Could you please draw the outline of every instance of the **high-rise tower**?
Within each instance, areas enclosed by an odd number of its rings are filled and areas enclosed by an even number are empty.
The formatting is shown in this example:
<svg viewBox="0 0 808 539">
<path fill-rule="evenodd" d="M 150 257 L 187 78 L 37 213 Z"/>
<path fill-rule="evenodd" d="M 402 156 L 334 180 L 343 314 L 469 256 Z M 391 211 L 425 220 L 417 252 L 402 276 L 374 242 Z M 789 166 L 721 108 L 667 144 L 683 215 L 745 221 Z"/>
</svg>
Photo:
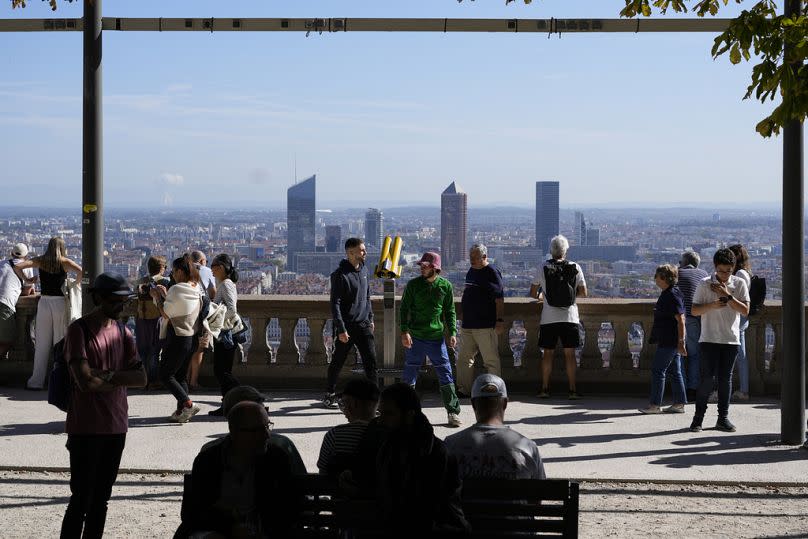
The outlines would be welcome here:
<svg viewBox="0 0 808 539">
<path fill-rule="evenodd" d="M 535 223 L 536 235 L 535 245 L 541 256 L 549 252 L 549 241 L 555 236 L 559 234 L 559 193 L 560 187 L 558 181 L 536 181 Z"/>
<path fill-rule="evenodd" d="M 441 255 L 443 267 L 450 268 L 467 257 L 467 194 L 453 181 L 443 192 L 441 196 Z"/>
<path fill-rule="evenodd" d="M 366 211 L 365 218 L 364 240 L 367 249 L 376 252 L 381 250 L 384 236 L 383 227 L 383 213 L 378 209 L 374 208 L 370 208 Z"/>
<path fill-rule="evenodd" d="M 287 225 L 288 229 L 287 258 L 287 269 L 297 272 L 296 254 L 302 252 L 315 252 L 315 223 L 316 174 L 307 179 L 290 187 L 287 191 Z"/>
</svg>

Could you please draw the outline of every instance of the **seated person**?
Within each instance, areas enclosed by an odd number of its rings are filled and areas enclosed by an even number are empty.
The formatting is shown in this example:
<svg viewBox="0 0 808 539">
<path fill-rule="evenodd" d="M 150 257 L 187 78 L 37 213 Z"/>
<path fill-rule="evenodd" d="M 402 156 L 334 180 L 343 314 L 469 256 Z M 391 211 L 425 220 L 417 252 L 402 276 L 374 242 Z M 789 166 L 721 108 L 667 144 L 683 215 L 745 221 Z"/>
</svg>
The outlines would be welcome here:
<svg viewBox="0 0 808 539">
<path fill-rule="evenodd" d="M 504 424 L 504 414 L 508 403 L 506 385 L 500 377 L 492 374 L 483 374 L 476 379 L 472 388 L 471 401 L 476 417 L 476 424 L 460 432 L 447 437 L 445 441 L 447 450 L 457 459 L 462 478 L 531 479 L 546 479 L 545 472 L 538 448 L 535 443 Z"/>
<path fill-rule="evenodd" d="M 268 444 L 272 424 L 263 406 L 253 402 L 240 402 L 232 408 L 228 416 L 229 434 L 204 448 L 194 460 L 190 489 L 186 490 L 182 513 L 182 522 L 174 537 L 212 538 L 221 537 L 285 537 L 290 535 L 297 511 L 288 456 L 283 451 Z"/>
<path fill-rule="evenodd" d="M 348 381 L 343 391 L 339 402 L 340 408 L 348 422 L 332 428 L 326 432 L 322 444 L 317 465 L 320 473 L 337 476 L 346 469 L 350 469 L 356 456 L 360 441 L 365 433 L 369 422 L 375 418 L 379 399 L 379 389 L 372 381 L 363 377 L 357 377 Z"/>
</svg>

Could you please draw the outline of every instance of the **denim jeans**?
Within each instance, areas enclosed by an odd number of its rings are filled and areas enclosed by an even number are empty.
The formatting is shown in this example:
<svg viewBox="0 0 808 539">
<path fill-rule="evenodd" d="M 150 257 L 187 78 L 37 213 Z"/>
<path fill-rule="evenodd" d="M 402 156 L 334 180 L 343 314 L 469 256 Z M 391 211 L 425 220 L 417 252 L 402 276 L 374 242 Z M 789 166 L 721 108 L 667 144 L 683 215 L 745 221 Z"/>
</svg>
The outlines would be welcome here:
<svg viewBox="0 0 808 539">
<path fill-rule="evenodd" d="M 158 381 L 159 357 L 160 349 L 158 324 L 160 318 L 152 319 L 135 318 L 135 330 L 136 344 L 139 356 L 146 370 L 148 383 L 152 383 Z"/>
<path fill-rule="evenodd" d="M 70 463 L 70 482 L 71 496 L 62 523 L 61 538 L 99 538 L 103 536 L 108 503 L 113 485 L 116 479 L 125 442 L 126 434 L 112 434 L 110 435 L 68 435 L 67 447 L 69 451 Z"/>
<path fill-rule="evenodd" d="M 740 343 L 736 359 L 736 365 L 739 378 L 739 390 L 744 393 L 749 394 L 749 366 L 748 359 L 745 348 L 745 332 L 749 325 L 748 317 L 741 316 L 740 323 Z"/>
<path fill-rule="evenodd" d="M 684 404 L 687 402 L 684 382 L 681 371 L 680 362 L 680 357 L 676 347 L 658 347 L 654 357 L 651 369 L 651 385 L 650 404 L 660 406 L 663 401 L 665 387 L 666 375 L 670 377 L 674 404 Z"/>
<path fill-rule="evenodd" d="M 701 321 L 700 317 L 686 316 L 686 348 L 687 352 L 686 365 L 686 387 L 690 390 L 697 390 L 700 384 L 700 347 L 699 342 L 701 331 Z"/>
<path fill-rule="evenodd" d="M 460 413 L 459 400 L 456 395 L 453 376 L 447 348 L 444 340 L 424 340 L 413 338 L 411 348 L 405 350 L 405 363 L 402 374 L 402 381 L 412 386 L 416 383 L 418 371 L 427 356 L 430 360 L 438 378 L 443 402 L 446 409 L 452 413 Z"/>
<path fill-rule="evenodd" d="M 707 409 L 707 402 L 709 395 L 713 388 L 715 379 L 717 379 L 718 395 L 718 418 L 726 418 L 728 414 L 731 390 L 733 368 L 738 351 L 738 345 L 702 342 L 701 347 L 701 381 L 697 395 L 695 416 L 702 419 Z"/>
</svg>

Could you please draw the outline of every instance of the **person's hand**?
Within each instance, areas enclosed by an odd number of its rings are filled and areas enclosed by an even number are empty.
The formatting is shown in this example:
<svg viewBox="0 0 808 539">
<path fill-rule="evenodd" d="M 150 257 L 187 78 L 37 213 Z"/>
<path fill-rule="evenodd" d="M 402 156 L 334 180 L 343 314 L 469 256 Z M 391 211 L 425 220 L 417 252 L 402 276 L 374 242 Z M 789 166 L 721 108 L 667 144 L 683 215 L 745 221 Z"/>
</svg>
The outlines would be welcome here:
<svg viewBox="0 0 808 539">
<path fill-rule="evenodd" d="M 722 302 L 720 298 L 715 300 L 715 301 L 711 303 L 713 309 L 718 309 L 725 308 L 728 306 L 728 302 L 723 301 Z"/>
<path fill-rule="evenodd" d="M 375 332 L 375 324 L 372 320 L 370 323 L 370 332 L 373 333 Z"/>
<path fill-rule="evenodd" d="M 503 335 L 505 331 L 505 323 L 503 322 L 496 322 L 495 327 L 495 331 L 497 335 Z"/>
<path fill-rule="evenodd" d="M 457 338 L 455 335 L 451 335 L 453 336 L 450 336 L 448 342 L 448 346 L 453 349 L 455 349 L 457 345 Z"/>
<path fill-rule="evenodd" d="M 354 498 L 358 496 L 359 492 L 359 485 L 353 478 L 351 470 L 345 470 L 338 476 L 338 487 L 349 497 Z"/>
<path fill-rule="evenodd" d="M 205 334 L 200 337 L 199 340 L 199 347 L 202 349 L 207 349 L 210 343 L 210 338 L 211 336 L 209 332 L 205 332 Z"/>
<path fill-rule="evenodd" d="M 347 344 L 349 339 L 349 335 L 346 330 L 338 335 L 338 338 L 340 342 Z"/>
<path fill-rule="evenodd" d="M 403 347 L 409 350 L 412 346 L 412 340 L 411 335 L 407 332 L 405 332 L 401 334 L 401 342 Z"/>
<path fill-rule="evenodd" d="M 686 347 L 684 342 L 680 341 L 678 344 L 677 351 L 680 356 L 685 357 L 687 356 L 687 352 Z"/>
<path fill-rule="evenodd" d="M 709 285 L 712 291 L 720 296 L 729 296 L 730 293 L 725 283 L 714 282 Z"/>
</svg>

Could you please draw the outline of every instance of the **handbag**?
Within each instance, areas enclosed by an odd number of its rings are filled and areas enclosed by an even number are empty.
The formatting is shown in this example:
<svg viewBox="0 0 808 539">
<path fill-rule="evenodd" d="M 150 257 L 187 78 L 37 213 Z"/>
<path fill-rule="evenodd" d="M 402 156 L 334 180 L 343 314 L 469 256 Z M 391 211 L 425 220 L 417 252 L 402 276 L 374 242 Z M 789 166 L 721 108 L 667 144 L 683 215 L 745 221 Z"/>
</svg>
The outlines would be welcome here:
<svg viewBox="0 0 808 539">
<path fill-rule="evenodd" d="M 236 344 L 245 344 L 249 341 L 251 341 L 251 329 L 249 325 L 244 322 L 243 318 L 239 314 L 239 318 L 241 323 L 242 329 L 236 332 L 232 332 L 232 341 Z"/>
<path fill-rule="evenodd" d="M 64 316 L 65 322 L 66 327 L 82 316 L 82 297 L 81 284 L 79 281 L 66 278 L 61 289 L 65 299 L 65 312 Z"/>
</svg>

